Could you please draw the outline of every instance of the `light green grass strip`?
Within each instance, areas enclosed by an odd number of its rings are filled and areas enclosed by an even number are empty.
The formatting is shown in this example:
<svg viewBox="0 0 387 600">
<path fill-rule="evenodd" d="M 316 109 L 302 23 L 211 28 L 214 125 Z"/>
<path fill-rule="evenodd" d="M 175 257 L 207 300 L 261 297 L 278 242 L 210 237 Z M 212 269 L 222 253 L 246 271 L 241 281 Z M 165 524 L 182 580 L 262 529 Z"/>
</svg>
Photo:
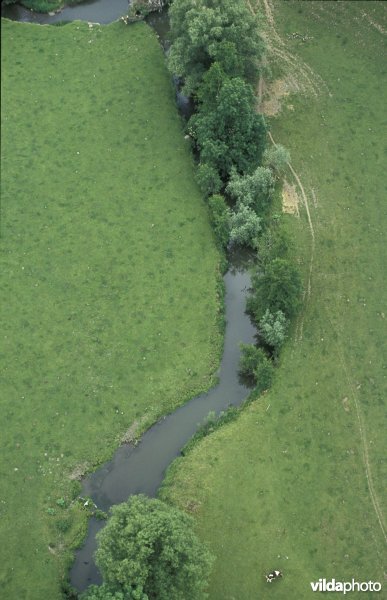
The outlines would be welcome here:
<svg viewBox="0 0 387 600">
<path fill-rule="evenodd" d="M 79 538 L 79 524 L 85 522 L 80 509 L 65 510 L 56 504 L 57 499 L 71 500 L 70 472 L 81 463 L 94 464 L 108 458 L 126 430 L 137 420 L 142 428 L 211 384 L 218 364 L 222 340 L 218 325 L 219 303 L 217 284 L 219 258 L 208 222 L 207 211 L 193 178 L 193 165 L 174 102 L 174 95 L 161 50 L 151 29 L 144 24 L 126 27 L 121 23 L 91 29 L 83 22 L 57 27 L 2 22 L 2 202 L 1 453 L 1 493 L 0 595 L 9 600 L 20 599 L 53 600 L 58 597 L 66 545 Z"/>
</svg>

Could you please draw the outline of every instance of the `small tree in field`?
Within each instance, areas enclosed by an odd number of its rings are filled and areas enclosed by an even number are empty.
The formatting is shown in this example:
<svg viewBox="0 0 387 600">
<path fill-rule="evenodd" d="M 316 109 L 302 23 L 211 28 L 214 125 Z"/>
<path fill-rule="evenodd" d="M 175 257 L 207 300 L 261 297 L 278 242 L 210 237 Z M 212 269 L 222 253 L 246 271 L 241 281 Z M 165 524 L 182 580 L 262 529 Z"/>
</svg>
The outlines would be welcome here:
<svg viewBox="0 0 387 600">
<path fill-rule="evenodd" d="M 283 175 L 287 166 L 290 161 L 290 154 L 288 150 L 283 146 L 279 144 L 266 149 L 263 156 L 263 164 L 268 167 L 279 177 Z"/>
<path fill-rule="evenodd" d="M 193 519 L 184 513 L 158 500 L 139 495 L 130 497 L 127 502 L 113 507 L 112 515 L 104 529 L 97 535 L 99 547 L 96 553 L 96 563 L 102 574 L 104 582 L 100 587 L 92 586 L 83 597 L 84 600 L 183 600 L 201 600 L 207 596 L 204 592 L 213 559 L 204 544 L 200 542 L 193 531 Z"/>
</svg>

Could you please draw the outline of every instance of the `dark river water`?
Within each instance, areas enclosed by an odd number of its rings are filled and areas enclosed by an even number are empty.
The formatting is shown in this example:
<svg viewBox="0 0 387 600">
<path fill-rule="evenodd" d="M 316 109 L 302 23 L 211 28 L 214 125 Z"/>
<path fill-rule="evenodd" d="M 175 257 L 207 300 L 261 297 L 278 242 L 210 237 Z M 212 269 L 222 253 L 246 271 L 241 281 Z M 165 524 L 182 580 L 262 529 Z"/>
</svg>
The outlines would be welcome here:
<svg viewBox="0 0 387 600">
<path fill-rule="evenodd" d="M 100 509 L 106 511 L 113 505 L 127 500 L 130 495 L 142 493 L 152 497 L 156 495 L 168 467 L 203 422 L 210 411 L 218 414 L 229 407 L 241 404 L 248 394 L 248 390 L 238 378 L 238 366 L 240 354 L 239 344 L 255 342 L 255 330 L 245 312 L 246 296 L 250 283 L 247 257 L 234 254 L 231 258 L 231 266 L 225 277 L 225 309 L 226 325 L 223 355 L 219 372 L 219 384 L 208 392 L 193 399 L 151 427 L 142 437 L 139 445 L 126 444 L 119 447 L 112 459 L 83 481 L 82 496 L 89 495 Z M 128 0 L 98 0 L 66 8 L 60 14 L 50 15 L 37 14 L 15 5 L 2 8 L 2 16 L 16 20 L 46 24 L 79 19 L 105 24 L 114 21 L 127 12 Z M 93 559 L 96 543 L 95 535 L 105 522 L 92 518 L 89 522 L 88 534 L 83 547 L 77 551 L 70 577 L 72 585 L 81 591 L 92 583 L 101 583 L 101 578 Z M 169 49 L 167 13 L 150 15 L 148 22 L 155 30 L 165 51 Z M 183 115 L 188 116 L 193 111 L 189 101 L 177 90 L 177 103 Z"/>
</svg>

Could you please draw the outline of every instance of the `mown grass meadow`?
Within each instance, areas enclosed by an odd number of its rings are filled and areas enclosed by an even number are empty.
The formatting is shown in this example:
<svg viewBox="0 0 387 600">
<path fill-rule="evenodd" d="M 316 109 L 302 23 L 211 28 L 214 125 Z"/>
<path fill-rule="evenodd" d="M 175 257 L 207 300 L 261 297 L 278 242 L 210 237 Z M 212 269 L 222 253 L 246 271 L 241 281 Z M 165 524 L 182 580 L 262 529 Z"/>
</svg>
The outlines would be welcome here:
<svg viewBox="0 0 387 600">
<path fill-rule="evenodd" d="M 202 539 L 207 540 L 217 559 L 210 588 L 210 600 L 286 599 L 297 600 L 315 597 L 309 583 L 324 577 L 337 580 L 380 581 L 385 588 L 385 540 L 379 520 L 386 520 L 385 406 L 386 390 L 385 340 L 386 336 L 385 310 L 386 290 L 384 276 L 387 259 L 384 240 L 386 223 L 384 171 L 385 149 L 385 43 L 380 27 L 386 28 L 383 2 L 275 2 L 275 23 L 289 50 L 306 61 L 325 82 L 316 98 L 292 95 L 285 99 L 282 113 L 270 122 L 274 139 L 291 150 L 292 162 L 308 195 L 315 234 L 315 245 L 310 292 L 282 355 L 272 390 L 247 407 L 238 419 L 205 438 L 171 468 L 161 496 L 194 513 Z M 306 213 L 301 207 L 301 217 L 284 216 L 285 224 L 294 239 L 306 292 L 312 245 Z M 275 568 L 283 570 L 284 578 L 268 586 L 263 575 Z M 379 594 L 353 593 L 351 597 L 372 598 Z M 370 489 L 380 510 L 377 516 Z"/>
<path fill-rule="evenodd" d="M 2 379 L 1 408 L 1 494 L 0 595 L 10 599 L 58 599 L 72 549 L 81 539 L 87 516 L 80 504 L 72 501 L 80 487 L 74 477 L 107 459 L 130 427 L 139 432 L 184 401 L 213 384 L 222 344 L 220 324 L 221 302 L 218 291 L 219 261 L 205 206 L 194 179 L 192 159 L 174 103 L 174 92 L 156 36 L 145 24 L 89 27 L 87 23 L 75 22 L 58 28 L 2 21 L 2 304 L 1 357 Z"/>
</svg>

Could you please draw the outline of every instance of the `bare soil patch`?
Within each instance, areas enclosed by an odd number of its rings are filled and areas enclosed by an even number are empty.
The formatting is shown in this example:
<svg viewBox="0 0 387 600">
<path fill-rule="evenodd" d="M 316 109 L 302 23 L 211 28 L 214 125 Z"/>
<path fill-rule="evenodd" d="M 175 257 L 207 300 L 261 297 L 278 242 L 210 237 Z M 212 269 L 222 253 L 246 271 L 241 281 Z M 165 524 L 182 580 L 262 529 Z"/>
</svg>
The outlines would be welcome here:
<svg viewBox="0 0 387 600">
<path fill-rule="evenodd" d="M 283 184 L 282 195 L 282 209 L 284 213 L 289 214 L 295 215 L 299 216 L 299 210 L 298 208 L 300 200 L 296 190 L 296 186 L 291 184 L 285 179 Z"/>
</svg>

